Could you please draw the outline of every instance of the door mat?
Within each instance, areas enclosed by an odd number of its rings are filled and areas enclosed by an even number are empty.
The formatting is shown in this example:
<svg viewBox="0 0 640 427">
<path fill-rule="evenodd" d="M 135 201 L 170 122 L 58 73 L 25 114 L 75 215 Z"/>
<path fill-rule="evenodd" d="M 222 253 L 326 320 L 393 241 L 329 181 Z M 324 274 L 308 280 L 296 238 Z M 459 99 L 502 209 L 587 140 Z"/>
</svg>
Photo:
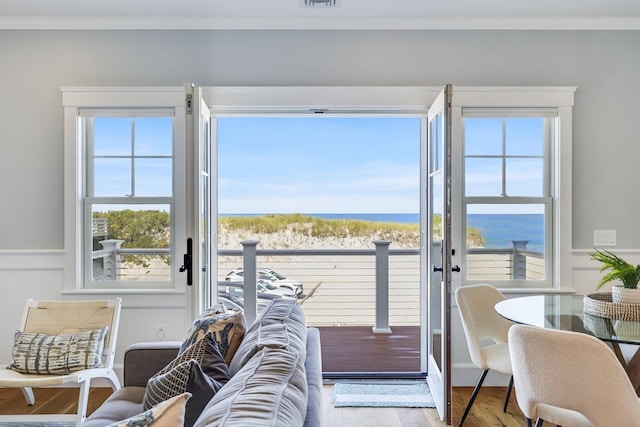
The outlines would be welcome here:
<svg viewBox="0 0 640 427">
<path fill-rule="evenodd" d="M 335 407 L 397 407 L 420 408 L 435 408 L 435 403 L 429 389 L 428 385 L 423 382 L 401 383 L 392 382 L 388 383 L 337 382 L 334 386 L 333 403 Z"/>
</svg>

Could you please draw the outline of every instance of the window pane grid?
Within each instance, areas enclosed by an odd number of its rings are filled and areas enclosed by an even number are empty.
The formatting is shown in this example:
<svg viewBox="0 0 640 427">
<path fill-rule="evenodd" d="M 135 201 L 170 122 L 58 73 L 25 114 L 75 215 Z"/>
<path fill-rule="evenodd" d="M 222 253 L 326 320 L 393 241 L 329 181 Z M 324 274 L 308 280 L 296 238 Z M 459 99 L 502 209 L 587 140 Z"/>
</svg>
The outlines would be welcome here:
<svg viewBox="0 0 640 427">
<path fill-rule="evenodd" d="M 172 115 L 146 116 L 118 112 L 111 116 L 85 116 L 83 120 L 87 161 L 84 207 L 86 241 L 85 283 L 95 288 L 132 287 L 150 288 L 167 287 L 173 282 L 172 256 L 173 252 L 174 206 L 173 190 L 174 168 L 173 144 L 174 134 L 174 120 Z"/>
<path fill-rule="evenodd" d="M 464 222 L 466 231 L 465 272 L 465 283 L 495 282 L 497 286 L 522 286 L 525 282 L 528 287 L 548 286 L 551 281 L 551 214 L 552 198 L 548 196 L 551 170 L 549 166 L 550 141 L 549 118 L 530 116 L 516 117 L 506 114 L 502 116 L 485 115 L 464 118 L 464 204 L 465 208 Z"/>
</svg>

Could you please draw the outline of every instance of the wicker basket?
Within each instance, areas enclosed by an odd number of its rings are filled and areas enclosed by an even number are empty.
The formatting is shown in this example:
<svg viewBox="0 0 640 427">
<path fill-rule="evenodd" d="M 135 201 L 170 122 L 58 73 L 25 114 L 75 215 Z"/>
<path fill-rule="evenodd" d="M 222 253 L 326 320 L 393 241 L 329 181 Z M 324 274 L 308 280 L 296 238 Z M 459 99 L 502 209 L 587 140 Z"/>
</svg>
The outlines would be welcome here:
<svg viewBox="0 0 640 427">
<path fill-rule="evenodd" d="M 633 304 L 613 303 L 611 293 L 607 292 L 608 293 L 597 293 L 586 295 L 584 297 L 584 312 L 595 316 L 612 319 L 635 321 L 640 321 L 640 304 Z"/>
</svg>

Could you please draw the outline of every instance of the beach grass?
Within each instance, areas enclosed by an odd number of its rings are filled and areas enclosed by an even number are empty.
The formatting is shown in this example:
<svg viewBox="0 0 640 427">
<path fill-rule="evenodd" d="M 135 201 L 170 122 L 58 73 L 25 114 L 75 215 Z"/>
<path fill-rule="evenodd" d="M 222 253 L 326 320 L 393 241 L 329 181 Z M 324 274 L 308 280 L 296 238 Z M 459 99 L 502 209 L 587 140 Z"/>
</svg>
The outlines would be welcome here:
<svg viewBox="0 0 640 427">
<path fill-rule="evenodd" d="M 383 239 L 397 240 L 399 236 L 404 235 L 415 240 L 417 248 L 419 240 L 420 225 L 413 223 L 405 223 L 370 221 L 353 219 L 325 219 L 296 213 L 294 214 L 268 214 L 257 216 L 231 216 L 218 218 L 219 226 L 230 232 L 237 231 L 249 232 L 256 235 L 281 233 L 285 231 L 317 238 L 331 238 L 364 237 L 376 235 Z M 482 234 L 478 229 L 468 228 L 468 238 L 478 243 L 482 242 Z M 434 216 L 434 233 L 439 234 L 441 223 L 441 216 Z"/>
</svg>

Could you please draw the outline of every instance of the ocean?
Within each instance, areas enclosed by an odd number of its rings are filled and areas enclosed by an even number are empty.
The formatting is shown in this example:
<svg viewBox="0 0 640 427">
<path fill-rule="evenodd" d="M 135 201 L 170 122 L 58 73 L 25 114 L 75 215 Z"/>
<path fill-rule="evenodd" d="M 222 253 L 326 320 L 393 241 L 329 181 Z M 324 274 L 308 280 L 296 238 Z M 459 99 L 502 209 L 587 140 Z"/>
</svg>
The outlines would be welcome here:
<svg viewBox="0 0 640 427">
<path fill-rule="evenodd" d="M 544 247 L 544 215 L 540 214 L 468 214 L 468 226 L 480 230 L 487 248 L 507 248 L 511 247 L 511 240 L 528 240 L 527 249 L 541 251 Z M 326 214 L 303 214 L 306 215 L 326 219 L 350 219 L 383 222 L 390 222 L 410 224 L 419 224 L 419 213 L 398 213 L 380 214 L 358 213 L 340 214 L 336 213 Z M 219 216 L 260 216 L 263 214 L 222 214 Z"/>
</svg>

